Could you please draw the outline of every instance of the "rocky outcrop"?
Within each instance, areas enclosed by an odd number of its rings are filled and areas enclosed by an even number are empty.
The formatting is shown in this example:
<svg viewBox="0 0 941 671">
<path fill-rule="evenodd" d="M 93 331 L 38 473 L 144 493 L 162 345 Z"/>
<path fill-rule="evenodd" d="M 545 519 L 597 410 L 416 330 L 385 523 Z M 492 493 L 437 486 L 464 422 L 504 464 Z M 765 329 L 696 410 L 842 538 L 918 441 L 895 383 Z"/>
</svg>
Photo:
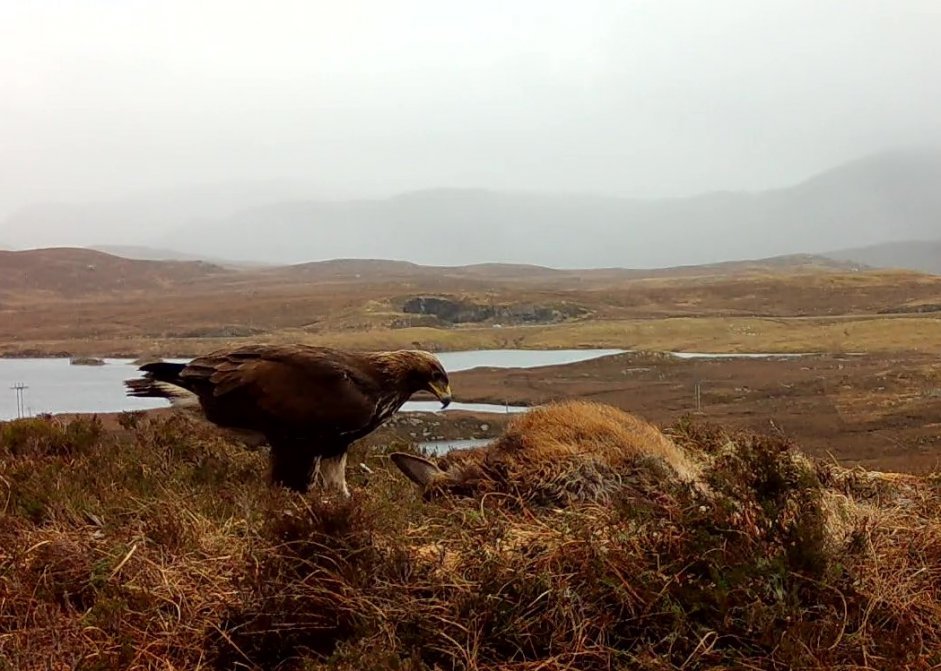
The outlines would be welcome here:
<svg viewBox="0 0 941 671">
<path fill-rule="evenodd" d="M 564 303 L 549 305 L 541 305 L 530 303 L 505 304 L 501 305 L 477 303 L 470 301 L 438 296 L 415 296 L 405 300 L 402 306 L 402 312 L 416 315 L 431 316 L 446 324 L 477 323 L 491 321 L 509 324 L 523 324 L 528 323 L 543 324 L 554 323 L 585 315 L 588 311 L 580 306 Z"/>
<path fill-rule="evenodd" d="M 87 356 L 75 356 L 70 358 L 70 364 L 74 366 L 102 366 L 106 364 L 106 362 L 99 358 Z"/>
</svg>

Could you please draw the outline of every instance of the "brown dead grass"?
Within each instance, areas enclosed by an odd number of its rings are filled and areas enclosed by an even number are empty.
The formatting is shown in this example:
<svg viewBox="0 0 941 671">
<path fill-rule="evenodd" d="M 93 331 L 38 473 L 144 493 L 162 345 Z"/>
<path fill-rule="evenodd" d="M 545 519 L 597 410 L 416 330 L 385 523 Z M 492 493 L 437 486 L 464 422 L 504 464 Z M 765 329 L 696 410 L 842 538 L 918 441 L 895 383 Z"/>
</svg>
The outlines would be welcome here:
<svg viewBox="0 0 941 671">
<path fill-rule="evenodd" d="M 715 426 L 680 421 L 667 433 L 703 463 L 708 496 L 672 478 L 626 479 L 607 504 L 529 505 L 526 486 L 538 486 L 538 477 L 519 484 L 519 497 L 447 498 L 425 505 L 412 485 L 390 468 L 382 450 L 359 448 L 350 463 L 355 496 L 348 503 L 274 491 L 264 483 L 265 456 L 230 445 L 182 418 L 124 415 L 121 429 L 106 431 L 97 420 L 27 420 L 0 424 L 0 668 L 31 669 L 511 669 L 930 668 L 941 662 L 941 501 L 936 478 L 877 474 L 811 462 L 782 437 L 730 432 Z M 559 419 L 537 414 L 528 429 L 551 440 L 573 435 L 581 416 Z"/>
</svg>

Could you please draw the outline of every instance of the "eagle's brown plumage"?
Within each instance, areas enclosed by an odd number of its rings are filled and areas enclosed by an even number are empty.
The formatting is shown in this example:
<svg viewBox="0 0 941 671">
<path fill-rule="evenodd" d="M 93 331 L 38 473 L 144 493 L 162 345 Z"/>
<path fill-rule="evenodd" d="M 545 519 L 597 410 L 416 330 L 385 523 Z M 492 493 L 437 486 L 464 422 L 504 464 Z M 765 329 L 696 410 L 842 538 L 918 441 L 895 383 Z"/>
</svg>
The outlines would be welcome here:
<svg viewBox="0 0 941 671">
<path fill-rule="evenodd" d="M 251 345 L 219 350 L 198 358 L 188 364 L 154 363 L 141 366 L 145 378 L 125 381 L 130 396 L 164 397 L 183 405 L 198 406 L 205 418 L 223 428 L 262 434 L 271 447 L 272 479 L 277 483 L 299 491 L 307 491 L 319 457 L 323 478 L 347 493 L 343 471 L 348 445 L 379 427 L 417 391 L 430 391 L 446 405 L 450 402 L 449 377 L 437 357 L 420 349 L 385 352 L 354 352 L 295 344 L 291 345 Z"/>
</svg>

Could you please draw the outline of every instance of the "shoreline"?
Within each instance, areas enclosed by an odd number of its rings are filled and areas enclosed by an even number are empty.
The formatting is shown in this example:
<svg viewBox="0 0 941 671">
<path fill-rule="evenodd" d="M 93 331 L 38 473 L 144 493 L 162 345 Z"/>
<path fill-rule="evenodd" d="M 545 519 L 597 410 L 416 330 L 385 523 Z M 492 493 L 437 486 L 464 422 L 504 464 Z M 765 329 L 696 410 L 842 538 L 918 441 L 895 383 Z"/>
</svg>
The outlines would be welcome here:
<svg viewBox="0 0 941 671">
<path fill-rule="evenodd" d="M 150 353 L 146 354 L 122 352 L 98 352 L 94 354 L 80 353 L 62 350 L 50 352 L 27 350 L 18 352 L 0 352 L 0 360 L 45 359 L 67 359 L 90 356 L 102 359 L 117 359 L 134 361 L 138 360 L 169 359 L 194 359 L 206 353 Z M 470 348 L 437 348 L 426 350 L 438 354 L 489 351 L 545 351 L 550 352 L 571 350 L 576 351 L 592 351 L 623 348 L 614 346 L 609 347 L 605 346 L 572 345 L 574 346 L 516 346 L 512 347 L 492 346 L 485 346 Z M 220 348 L 230 346 L 234 347 L 239 345 L 230 341 L 220 344 Z M 348 348 L 354 351 L 372 351 L 366 348 Z M 310 344 L 314 346 L 328 346 L 311 343 L 303 343 L 298 340 L 298 344 Z M 247 341 L 243 344 L 257 344 L 257 341 Z"/>
<path fill-rule="evenodd" d="M 941 365 L 934 354 L 923 352 L 814 355 L 803 357 L 680 358 L 651 352 L 628 353 L 536 368 L 477 368 L 453 372 L 452 386 L 461 402 L 530 407 L 568 398 L 604 403 L 626 410 L 660 426 L 670 426 L 686 417 L 697 416 L 719 425 L 765 432 L 782 431 L 810 454 L 833 457 L 845 464 L 895 471 L 922 472 L 936 468 L 934 449 L 941 420 L 941 409 L 936 400 L 941 391 Z M 514 413 L 484 413 L 453 410 L 443 413 L 403 411 L 398 416 L 448 426 L 460 426 L 462 416 L 477 416 L 483 424 L 495 425 L 512 418 Z M 444 438 L 472 438 L 477 436 L 456 430 Z"/>
<path fill-rule="evenodd" d="M 860 315 L 852 316 L 768 318 L 762 317 L 664 317 L 660 319 L 600 319 L 536 327 L 485 327 L 443 329 L 418 327 L 329 331 L 315 334 L 296 329 L 281 329 L 250 337 L 188 338 L 131 336 L 115 338 L 104 335 L 81 338 L 6 338 L 0 345 L 0 359 L 57 358 L 84 356 L 115 358 L 192 358 L 225 347 L 248 343 L 300 343 L 358 351 L 368 351 L 416 348 L 438 353 L 506 349 L 534 351 L 610 349 L 728 354 L 775 354 L 867 352 L 895 353 L 931 351 L 941 355 L 941 319 L 936 315 L 900 316 Z"/>
<path fill-rule="evenodd" d="M 651 355 L 671 355 L 679 359 L 724 359 L 747 358 L 757 359 L 781 357 L 786 358 L 797 358 L 821 356 L 864 356 L 871 353 L 867 351 L 841 351 L 837 350 L 799 351 L 788 349 L 724 350 L 694 351 L 648 348 L 625 348 L 613 346 L 587 346 L 553 347 L 519 346 L 521 347 L 483 347 L 468 349 L 444 349 L 426 350 L 438 354 L 451 354 L 475 352 L 504 351 L 543 352 L 620 350 L 597 358 L 622 354 Z M 0 353 L 0 361 L 37 360 L 57 360 L 92 357 L 102 360 L 120 360 L 135 363 L 155 360 L 184 359 L 194 359 L 205 354 L 163 354 L 143 355 L 123 353 L 100 353 L 92 355 L 63 352 L 41 353 L 29 352 L 15 353 Z M 895 354 L 920 353 L 917 349 L 891 350 Z M 371 351 L 361 349 L 356 351 Z"/>
</svg>

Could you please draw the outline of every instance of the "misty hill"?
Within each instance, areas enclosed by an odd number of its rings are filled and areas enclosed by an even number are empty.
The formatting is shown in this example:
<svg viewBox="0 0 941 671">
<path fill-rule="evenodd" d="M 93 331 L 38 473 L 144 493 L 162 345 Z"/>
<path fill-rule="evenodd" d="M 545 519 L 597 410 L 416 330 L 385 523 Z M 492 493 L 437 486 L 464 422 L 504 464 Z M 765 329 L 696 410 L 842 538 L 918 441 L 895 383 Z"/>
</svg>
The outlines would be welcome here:
<svg viewBox="0 0 941 671">
<path fill-rule="evenodd" d="M 159 243 L 191 253 L 282 262 L 337 258 L 390 258 L 437 265 L 458 265 L 487 262 L 528 263 L 560 268 L 609 267 L 649 268 L 825 251 L 936 235 L 941 214 L 941 152 L 895 152 L 848 163 L 789 188 L 753 193 L 714 193 L 686 199 L 636 200 L 600 196 L 531 194 L 462 189 L 440 189 L 409 193 L 386 199 L 343 201 L 292 201 L 252 208 L 205 226 L 188 226 L 162 238 Z"/>
<path fill-rule="evenodd" d="M 148 192 L 110 203 L 37 205 L 20 211 L 0 222 L 5 242 L 13 247 L 105 244 L 104 249 L 139 258 L 203 259 L 226 266 L 234 259 L 280 265 L 341 258 L 393 259 L 440 266 L 504 263 L 561 268 L 658 268 L 851 249 L 899 241 L 937 238 L 941 210 L 941 152 L 890 152 L 848 163 L 787 188 L 757 192 L 720 192 L 685 198 L 643 200 L 601 196 L 504 192 L 475 189 L 433 189 L 379 199 L 330 201 L 309 197 L 310 190 L 288 183 L 251 183 Z"/>
<path fill-rule="evenodd" d="M 930 240 L 890 242 L 858 248 L 841 250 L 827 253 L 826 256 L 838 260 L 861 262 L 870 266 L 884 268 L 901 268 L 936 274 L 941 274 L 941 240 Z"/>
<path fill-rule="evenodd" d="M 136 246 L 173 247 L 161 245 L 152 245 L 152 241 L 171 229 L 182 226 L 198 227 L 215 220 L 264 203 L 300 197 L 311 190 L 293 182 L 268 181 L 264 182 L 232 182 L 137 192 L 113 201 L 78 203 L 39 203 L 20 209 L 0 221 L 0 228 L 4 233 L 4 241 L 14 248 L 31 248 L 69 246 L 89 246 L 99 243 L 115 246 Z M 195 253 L 190 255 L 201 258 L 208 255 Z M 212 259 L 220 255 L 208 254 Z"/>
<path fill-rule="evenodd" d="M 106 245 L 90 245 L 86 248 L 129 259 L 161 261 L 201 261 L 228 268 L 253 268 L 263 266 L 260 262 L 236 261 L 209 257 L 195 254 L 191 254 L 169 249 L 162 249 L 139 245 Z"/>
<path fill-rule="evenodd" d="M 86 248 L 129 259 L 163 261 L 203 261 L 208 260 L 199 255 L 190 254 L 168 249 L 162 249 L 139 245 L 113 245 L 104 244 L 100 245 L 90 245 Z"/>
<path fill-rule="evenodd" d="M 0 251 L 0 292 L 23 291 L 30 292 L 34 291 L 49 292 L 67 296 L 104 292 L 162 289 L 224 274 L 224 269 L 204 262 L 146 261 L 127 259 L 91 250 L 72 248 L 50 248 L 19 251 Z"/>
<path fill-rule="evenodd" d="M 584 271 L 571 271 L 567 272 L 535 265 L 494 263 L 457 266 L 441 266 L 423 265 L 411 262 L 379 259 L 332 259 L 272 268 L 266 274 L 311 281 L 348 281 L 361 279 L 367 281 L 406 281 L 424 278 L 445 277 L 461 279 L 520 280 L 528 281 L 566 277 Z"/>
<path fill-rule="evenodd" d="M 650 269 L 606 268 L 562 269 L 523 264 L 492 263 L 457 266 L 439 266 L 423 265 L 410 262 L 375 259 L 337 259 L 270 268 L 264 271 L 264 276 L 281 278 L 286 281 L 300 279 L 307 281 L 384 281 L 388 282 L 435 278 L 501 281 L 546 282 L 562 281 L 567 282 L 580 279 L 599 280 L 614 280 L 681 277 L 702 277 L 759 274 L 780 274 L 804 272 L 842 272 L 863 270 L 867 267 L 854 261 L 846 261 L 813 255 L 790 255 L 770 258 Z"/>
</svg>

